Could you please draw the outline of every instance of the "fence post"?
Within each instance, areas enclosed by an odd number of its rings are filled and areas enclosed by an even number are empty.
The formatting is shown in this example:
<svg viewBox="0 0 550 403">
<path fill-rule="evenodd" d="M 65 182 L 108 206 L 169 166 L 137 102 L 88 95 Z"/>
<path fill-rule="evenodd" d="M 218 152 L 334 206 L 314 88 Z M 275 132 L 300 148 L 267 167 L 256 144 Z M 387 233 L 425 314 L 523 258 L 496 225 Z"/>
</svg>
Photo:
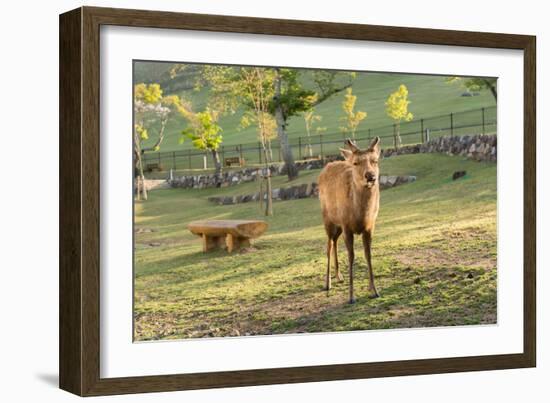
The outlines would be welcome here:
<svg viewBox="0 0 550 403">
<path fill-rule="evenodd" d="M 450 113 L 450 122 L 451 128 L 450 126 L 451 132 L 451 136 L 454 136 L 454 126 L 453 117 L 453 113 Z"/>
<path fill-rule="evenodd" d="M 301 141 L 301 137 L 298 137 L 298 141 L 299 153 L 299 160 L 303 159 L 302 158 L 302 152 Z"/>
<path fill-rule="evenodd" d="M 173 164 L 173 169 L 176 170 L 176 161 L 175 152 L 174 150 L 172 154 Z"/>
<path fill-rule="evenodd" d="M 324 159 L 323 146 L 323 138 L 322 134 L 319 135 L 320 147 L 320 153 L 321 159 Z"/>
<path fill-rule="evenodd" d="M 242 144 L 241 144 L 238 146 L 239 150 L 240 160 L 241 164 L 243 164 L 243 159 Z"/>
<path fill-rule="evenodd" d="M 425 134 L 426 132 L 425 139 L 426 137 L 426 142 L 429 142 L 430 140 L 430 130 L 431 129 L 427 128 Z"/>
<path fill-rule="evenodd" d="M 422 117 L 420 120 L 421 130 L 420 129 L 421 138 L 421 143 L 424 143 L 425 139 L 424 138 L 424 121 Z"/>
<path fill-rule="evenodd" d="M 481 108 L 482 116 L 482 134 L 485 135 L 485 108 Z"/>
</svg>

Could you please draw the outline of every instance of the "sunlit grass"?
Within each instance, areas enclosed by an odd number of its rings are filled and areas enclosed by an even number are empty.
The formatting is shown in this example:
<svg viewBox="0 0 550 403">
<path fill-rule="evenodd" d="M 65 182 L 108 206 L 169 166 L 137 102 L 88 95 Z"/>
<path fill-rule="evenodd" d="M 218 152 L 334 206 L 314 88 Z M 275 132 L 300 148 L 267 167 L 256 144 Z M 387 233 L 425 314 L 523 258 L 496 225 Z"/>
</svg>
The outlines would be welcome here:
<svg viewBox="0 0 550 403">
<path fill-rule="evenodd" d="M 382 161 L 382 173 L 417 176 L 417 182 L 382 191 L 381 208 L 373 244 L 375 277 L 381 298 L 368 299 L 366 266 L 359 238 L 355 245 L 357 259 L 355 273 L 356 305 L 347 304 L 347 256 L 343 242 L 339 244 L 339 262 L 345 277 L 344 283 L 333 282 L 333 289 L 328 293 L 322 290 L 325 267 L 325 239 L 318 202 L 316 198 L 275 202 L 273 217 L 263 217 L 257 202 L 227 206 L 212 205 L 206 200 L 207 196 L 245 194 L 257 191 L 258 184 L 254 182 L 221 189 L 190 190 L 176 189 L 152 191 L 148 201 L 136 204 L 135 270 L 135 335 L 137 340 L 254 334 L 263 334 L 479 324 L 496 323 L 496 164 L 472 162 L 459 157 L 423 154 L 389 158 Z M 270 228 L 249 251 L 230 255 L 223 251 L 202 254 L 200 240 L 186 229 L 186 224 L 195 219 L 266 219 Z M 319 171 L 303 171 L 293 184 L 315 181 Z M 467 176 L 456 181 L 450 179 L 455 170 L 467 170 Z M 289 186 L 285 177 L 274 177 L 274 187 Z"/>
</svg>

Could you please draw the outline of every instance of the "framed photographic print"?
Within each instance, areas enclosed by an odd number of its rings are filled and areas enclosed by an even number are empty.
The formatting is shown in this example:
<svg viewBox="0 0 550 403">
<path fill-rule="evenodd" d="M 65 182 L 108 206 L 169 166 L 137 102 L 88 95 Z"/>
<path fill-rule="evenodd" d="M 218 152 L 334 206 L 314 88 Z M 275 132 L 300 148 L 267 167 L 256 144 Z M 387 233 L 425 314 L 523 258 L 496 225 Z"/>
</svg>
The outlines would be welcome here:
<svg viewBox="0 0 550 403">
<path fill-rule="evenodd" d="M 83 396 L 533 367 L 536 363 L 535 282 L 535 99 L 535 36 L 518 35 L 84 7 L 60 15 L 60 388 Z"/>
</svg>

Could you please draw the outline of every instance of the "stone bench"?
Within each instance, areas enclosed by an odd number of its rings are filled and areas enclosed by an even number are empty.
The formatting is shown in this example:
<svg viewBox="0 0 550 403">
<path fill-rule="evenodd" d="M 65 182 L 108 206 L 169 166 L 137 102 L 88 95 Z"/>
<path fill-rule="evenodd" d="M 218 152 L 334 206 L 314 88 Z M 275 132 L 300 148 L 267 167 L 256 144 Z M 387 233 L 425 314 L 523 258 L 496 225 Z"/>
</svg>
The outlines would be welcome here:
<svg viewBox="0 0 550 403">
<path fill-rule="evenodd" d="M 214 249 L 226 247 L 229 253 L 244 247 L 250 246 L 250 239 L 259 237 L 264 233 L 268 226 L 265 221 L 253 220 L 204 220 L 200 221 L 195 221 L 188 224 L 188 228 L 190 232 L 202 238 L 203 253 Z"/>
</svg>

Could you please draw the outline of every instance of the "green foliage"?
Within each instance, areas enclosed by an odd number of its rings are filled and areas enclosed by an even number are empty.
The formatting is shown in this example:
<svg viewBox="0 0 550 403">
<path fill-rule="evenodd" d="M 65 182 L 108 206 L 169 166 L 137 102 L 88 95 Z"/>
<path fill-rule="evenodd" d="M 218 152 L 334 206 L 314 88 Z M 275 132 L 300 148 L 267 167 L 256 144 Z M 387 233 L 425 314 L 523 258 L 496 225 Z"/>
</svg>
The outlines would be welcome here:
<svg viewBox="0 0 550 403">
<path fill-rule="evenodd" d="M 147 104 L 156 104 L 160 102 L 162 98 L 162 94 L 163 92 L 159 84 L 155 83 L 147 85 L 143 83 L 141 83 L 134 86 L 134 99 L 138 101 L 142 101 Z"/>
<path fill-rule="evenodd" d="M 345 114 L 345 116 L 340 119 L 345 122 L 346 126 L 341 127 L 342 132 L 347 133 L 348 131 L 352 136 L 355 140 L 355 135 L 357 128 L 362 121 L 367 118 L 367 112 L 361 111 L 354 111 L 357 98 L 356 96 L 352 94 L 352 88 L 348 88 L 344 97 L 344 101 L 342 103 L 342 108 Z"/>
<path fill-rule="evenodd" d="M 144 126 L 140 124 L 136 124 L 135 127 L 135 129 L 139 137 L 139 139 L 143 140 L 147 140 L 149 138 L 147 130 Z"/>
<path fill-rule="evenodd" d="M 478 92 L 486 90 L 490 91 L 493 95 L 496 101 L 497 97 L 497 78 L 471 77 L 467 78 L 452 76 L 446 78 L 445 81 L 450 84 L 456 83 L 460 83 L 468 92 Z"/>
<path fill-rule="evenodd" d="M 317 87 L 317 103 L 323 102 L 333 95 L 351 86 L 357 76 L 357 72 L 343 72 L 331 70 L 314 70 L 312 73 L 312 78 Z"/>
<path fill-rule="evenodd" d="M 195 148 L 201 150 L 217 150 L 221 144 L 223 140 L 221 133 L 222 129 L 216 122 L 216 114 L 207 108 L 207 110 L 193 114 L 190 120 L 190 125 L 181 132 L 181 137 L 180 141 L 183 143 L 186 138 L 190 139 Z"/>
<path fill-rule="evenodd" d="M 269 105 L 269 111 L 274 115 L 276 107 L 280 105 L 282 108 L 283 116 L 285 120 L 291 117 L 311 109 L 316 103 L 318 99 L 318 95 L 315 91 L 305 88 L 299 81 L 299 77 L 300 71 L 296 69 L 280 68 L 279 72 L 281 80 L 281 93 L 279 98 L 273 98 Z"/>
<path fill-rule="evenodd" d="M 413 114 L 407 110 L 410 103 L 408 99 L 408 91 L 407 87 L 403 84 L 401 84 L 398 89 L 398 90 L 390 94 L 385 104 L 386 110 L 387 115 L 398 123 L 403 120 L 408 121 L 413 120 Z"/>
<path fill-rule="evenodd" d="M 159 151 L 164 138 L 165 128 L 171 113 L 176 106 L 180 104 L 179 98 L 175 95 L 163 96 L 163 91 L 158 83 L 147 84 L 141 83 L 134 86 L 134 101 L 133 105 L 135 122 L 135 133 L 134 138 L 136 153 L 140 154 L 146 151 Z M 149 147 L 142 147 L 142 143 L 146 142 L 153 136 L 155 143 Z"/>
</svg>

